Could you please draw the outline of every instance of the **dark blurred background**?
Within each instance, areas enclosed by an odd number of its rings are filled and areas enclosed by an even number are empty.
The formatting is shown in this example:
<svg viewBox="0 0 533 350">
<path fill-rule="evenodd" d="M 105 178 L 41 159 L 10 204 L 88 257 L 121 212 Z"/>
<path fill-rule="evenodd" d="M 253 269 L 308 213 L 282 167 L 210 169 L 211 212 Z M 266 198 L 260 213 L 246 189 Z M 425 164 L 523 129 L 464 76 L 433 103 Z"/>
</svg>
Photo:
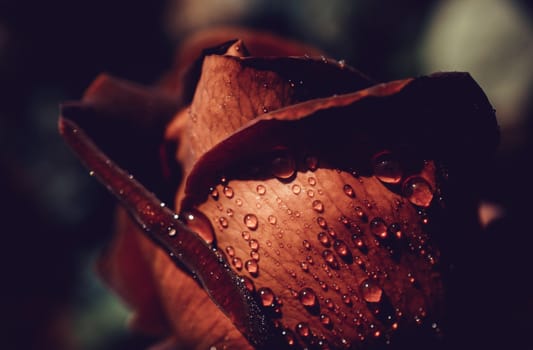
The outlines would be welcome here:
<svg viewBox="0 0 533 350">
<path fill-rule="evenodd" d="M 491 222 L 487 233 L 501 238 L 501 245 L 493 255 L 494 283 L 502 292 L 503 301 L 486 307 L 505 308 L 502 330 L 525 334 L 532 331 L 533 293 L 529 286 L 531 237 L 532 184 L 531 157 L 532 152 L 533 8 L 529 1 L 495 0 L 424 0 L 391 1 L 335 0 L 331 1 L 227 0 L 177 0 L 136 2 L 116 0 L 71 1 L 63 0 L 38 1 L 0 0 L 0 215 L 2 283 L 1 291 L 2 349 L 142 349 L 151 341 L 126 332 L 127 310 L 100 282 L 93 274 L 94 259 L 110 237 L 113 200 L 95 180 L 89 176 L 58 135 L 56 126 L 59 102 L 78 99 L 97 73 L 104 72 L 145 84 L 153 83 L 171 66 L 174 46 L 193 32 L 217 24 L 237 24 L 268 30 L 312 44 L 328 52 L 330 57 L 344 61 L 382 82 L 438 71 L 457 70 L 470 72 L 486 93 L 497 112 L 502 131 L 502 143 L 492 171 L 479 179 Z"/>
</svg>

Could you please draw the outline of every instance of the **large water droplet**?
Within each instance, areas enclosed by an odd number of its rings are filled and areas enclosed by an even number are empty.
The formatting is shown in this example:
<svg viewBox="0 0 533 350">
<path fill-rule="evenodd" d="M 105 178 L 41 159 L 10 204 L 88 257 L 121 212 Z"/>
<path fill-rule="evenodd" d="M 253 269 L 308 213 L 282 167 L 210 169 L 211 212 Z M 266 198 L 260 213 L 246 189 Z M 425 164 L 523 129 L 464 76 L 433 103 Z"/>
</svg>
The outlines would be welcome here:
<svg viewBox="0 0 533 350">
<path fill-rule="evenodd" d="M 378 237 L 384 240 L 387 236 L 387 227 L 382 218 L 376 217 L 376 218 L 372 219 L 370 223 L 370 229 L 371 233 Z"/>
<path fill-rule="evenodd" d="M 339 269 L 339 264 L 335 256 L 331 250 L 324 250 L 322 253 L 322 255 L 324 259 L 329 266 L 334 269 Z"/>
<path fill-rule="evenodd" d="M 225 186 L 223 189 L 223 191 L 224 195 L 228 198 L 233 198 L 234 194 L 233 188 L 229 186 Z"/>
<path fill-rule="evenodd" d="M 369 279 L 365 279 L 361 284 L 360 288 L 361 294 L 363 298 L 366 302 L 373 303 L 378 303 L 381 301 L 382 297 L 383 291 L 379 285 L 374 281 Z"/>
<path fill-rule="evenodd" d="M 219 197 L 219 193 L 217 189 L 212 187 L 211 189 L 210 187 L 210 194 L 213 199 L 217 200 Z"/>
<path fill-rule="evenodd" d="M 266 287 L 261 287 L 263 288 L 259 288 L 257 292 L 261 300 L 262 305 L 265 307 L 270 307 L 274 304 L 275 300 L 275 296 L 273 292 L 270 288 Z"/>
<path fill-rule="evenodd" d="M 204 214 L 199 211 L 195 209 L 190 209 L 192 210 L 185 211 L 180 215 L 184 220 L 185 224 L 193 231 L 197 233 L 207 244 L 213 243 L 215 237 L 213 228 L 210 222 Z"/>
<path fill-rule="evenodd" d="M 312 202 L 312 206 L 315 211 L 319 213 L 322 213 L 324 211 L 324 207 L 323 203 L 319 200 L 315 200 Z"/>
<path fill-rule="evenodd" d="M 226 253 L 227 253 L 229 257 L 233 258 L 235 255 L 235 251 L 233 247 L 231 246 L 227 246 L 226 249 Z"/>
<path fill-rule="evenodd" d="M 301 190 L 301 188 L 298 184 L 294 184 L 291 188 L 293 193 L 297 195 L 300 194 Z"/>
<path fill-rule="evenodd" d="M 258 186 L 257 184 L 256 190 L 259 195 L 264 195 L 266 192 L 266 187 L 263 185 L 259 184 Z"/>
<path fill-rule="evenodd" d="M 255 290 L 255 286 L 252 280 L 249 278 L 245 276 L 240 276 L 240 281 L 244 284 L 246 288 L 249 292 L 253 292 Z"/>
<path fill-rule="evenodd" d="M 299 301 L 305 306 L 311 308 L 315 307 L 317 304 L 318 300 L 316 295 L 314 291 L 310 288 L 303 288 L 303 289 L 299 291 L 298 296 Z"/>
<path fill-rule="evenodd" d="M 271 168 L 273 175 L 280 179 L 284 179 L 283 180 L 291 178 L 294 175 L 296 166 L 294 159 L 290 155 L 286 154 L 287 155 L 279 156 L 273 159 L 271 164 Z"/>
<path fill-rule="evenodd" d="M 332 325 L 332 321 L 330 317 L 326 314 L 321 314 L 320 317 L 320 321 L 323 326 L 327 328 L 331 328 Z"/>
<path fill-rule="evenodd" d="M 327 226 L 327 221 L 322 217 L 318 217 L 317 220 L 316 219 L 318 225 L 322 228 L 326 228 L 328 225 Z"/>
<path fill-rule="evenodd" d="M 430 185 L 426 180 L 421 177 L 417 176 L 412 176 L 407 179 L 403 184 L 403 193 L 406 198 L 413 204 L 422 207 L 428 207 L 433 199 L 433 193 L 432 189 Z"/>
<path fill-rule="evenodd" d="M 301 337 L 306 338 L 310 336 L 311 335 L 311 331 L 307 322 L 301 322 L 296 325 L 295 330 Z"/>
<path fill-rule="evenodd" d="M 251 251 L 250 253 L 250 257 L 255 260 L 258 261 L 259 261 L 260 256 L 258 252 L 256 251 Z"/>
<path fill-rule="evenodd" d="M 354 198 L 355 196 L 355 192 L 351 185 L 347 184 L 346 183 L 343 187 L 343 190 L 346 195 L 351 198 Z"/>
<path fill-rule="evenodd" d="M 399 183 L 402 177 L 402 170 L 398 161 L 391 152 L 386 151 L 376 154 L 372 159 L 374 175 L 381 181 L 385 183 L 391 184 L 395 184 Z"/>
<path fill-rule="evenodd" d="M 334 249 L 337 253 L 339 255 L 342 257 L 346 257 L 350 255 L 350 252 L 348 246 L 341 240 L 335 240 L 333 246 Z"/>
<path fill-rule="evenodd" d="M 245 269 L 249 272 L 251 276 L 255 277 L 258 275 L 259 271 L 259 266 L 257 261 L 253 259 L 249 260 L 248 259 L 245 263 Z"/>
<path fill-rule="evenodd" d="M 330 239 L 328 234 L 324 232 L 319 232 L 317 236 L 317 238 L 321 244 L 327 247 L 329 247 L 331 244 Z"/>
<path fill-rule="evenodd" d="M 258 250 L 259 246 L 259 242 L 255 239 L 251 239 L 249 242 L 249 247 L 253 250 Z"/>
<path fill-rule="evenodd" d="M 354 208 L 355 212 L 355 213 L 360 220 L 361 218 L 361 221 L 366 222 L 368 219 L 366 214 L 363 209 L 359 206 L 358 206 Z"/>
<path fill-rule="evenodd" d="M 251 230 L 256 230 L 258 226 L 258 219 L 256 215 L 252 214 L 246 214 L 244 218 L 244 224 Z"/>
<path fill-rule="evenodd" d="M 243 266 L 242 259 L 241 259 L 238 257 L 234 257 L 232 260 L 232 264 L 234 265 L 237 270 L 241 270 Z"/>
<path fill-rule="evenodd" d="M 229 224 L 227 219 L 224 217 L 220 217 L 219 220 L 220 225 L 224 228 L 227 228 Z"/>
</svg>

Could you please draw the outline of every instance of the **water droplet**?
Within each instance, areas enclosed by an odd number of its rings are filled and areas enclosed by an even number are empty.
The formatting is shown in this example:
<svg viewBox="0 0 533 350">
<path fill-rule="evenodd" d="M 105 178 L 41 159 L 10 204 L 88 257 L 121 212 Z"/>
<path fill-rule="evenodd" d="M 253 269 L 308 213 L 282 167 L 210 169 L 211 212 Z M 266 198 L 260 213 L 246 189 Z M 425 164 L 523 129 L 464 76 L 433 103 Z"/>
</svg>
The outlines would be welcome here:
<svg viewBox="0 0 533 350">
<path fill-rule="evenodd" d="M 257 184 L 256 190 L 259 195 L 264 195 L 266 192 L 266 187 L 263 185 L 259 184 L 258 186 Z"/>
<path fill-rule="evenodd" d="M 353 234 L 352 236 L 352 240 L 354 244 L 359 250 L 364 251 L 367 249 L 365 244 L 361 237 L 357 234 Z"/>
<path fill-rule="evenodd" d="M 331 250 L 324 250 L 322 253 L 322 255 L 324 259 L 329 266 L 334 269 L 339 269 L 339 264 L 336 258 Z"/>
<path fill-rule="evenodd" d="M 235 256 L 235 251 L 233 247 L 231 246 L 227 246 L 226 249 L 226 251 L 229 257 L 231 257 L 231 258 Z"/>
<path fill-rule="evenodd" d="M 256 251 L 254 250 L 250 252 L 250 257 L 254 260 L 259 261 L 260 257 L 259 253 Z"/>
<path fill-rule="evenodd" d="M 355 192 L 351 185 L 347 184 L 346 183 L 343 187 L 343 190 L 346 195 L 351 198 L 354 198 L 355 196 Z"/>
<path fill-rule="evenodd" d="M 270 288 L 266 287 L 262 287 L 257 290 L 257 292 L 261 300 L 262 305 L 265 307 L 270 307 L 274 304 L 275 300 L 275 296 L 273 292 Z"/>
<path fill-rule="evenodd" d="M 313 177 L 309 177 L 308 180 L 309 185 L 314 186 L 316 185 L 316 179 Z"/>
<path fill-rule="evenodd" d="M 282 336 L 285 340 L 288 346 L 291 347 L 295 345 L 295 337 L 292 331 L 291 331 L 287 329 L 283 329 L 281 333 Z"/>
<path fill-rule="evenodd" d="M 258 219 L 256 215 L 252 214 L 246 214 L 244 217 L 244 224 L 251 230 L 256 230 L 258 226 Z"/>
<path fill-rule="evenodd" d="M 234 191 L 233 191 L 232 187 L 228 186 L 226 186 L 223 188 L 223 192 L 226 197 L 232 199 L 234 195 Z"/>
<path fill-rule="evenodd" d="M 309 337 L 311 334 L 311 332 L 309 326 L 307 322 L 301 322 L 296 325 L 295 329 L 297 333 L 298 334 L 302 337 L 305 338 Z"/>
<path fill-rule="evenodd" d="M 317 236 L 317 238 L 321 244 L 325 246 L 325 247 L 329 247 L 331 244 L 330 239 L 328 234 L 324 232 L 319 232 Z"/>
<path fill-rule="evenodd" d="M 327 221 L 322 217 L 317 217 L 317 221 L 316 219 L 318 225 L 322 228 L 326 228 L 328 225 L 327 226 Z"/>
<path fill-rule="evenodd" d="M 269 216 L 268 217 L 268 222 L 273 225 L 275 225 L 277 222 L 277 218 L 275 216 L 271 215 Z"/>
<path fill-rule="evenodd" d="M 229 208 L 226 210 L 226 212 L 229 217 L 233 217 L 234 212 L 233 209 Z"/>
<path fill-rule="evenodd" d="M 333 246 L 334 250 L 342 257 L 346 257 L 350 255 L 350 252 L 348 246 L 341 240 L 335 240 Z"/>
<path fill-rule="evenodd" d="M 379 285 L 374 281 L 369 279 L 365 279 L 361 284 L 360 288 L 361 294 L 363 298 L 366 302 L 373 303 L 378 303 L 381 301 L 382 297 L 383 291 Z"/>
<path fill-rule="evenodd" d="M 249 242 L 249 247 L 253 250 L 258 250 L 259 248 L 259 242 L 255 239 L 251 239 Z"/>
<path fill-rule="evenodd" d="M 388 232 L 392 235 L 399 239 L 401 239 L 403 234 L 402 235 L 401 224 L 397 223 L 393 223 L 389 225 Z"/>
<path fill-rule="evenodd" d="M 224 228 L 227 228 L 229 225 L 228 220 L 224 217 L 220 217 L 219 220 L 220 225 Z"/>
<path fill-rule="evenodd" d="M 258 274 L 259 270 L 259 266 L 257 261 L 252 259 L 251 260 L 247 260 L 245 263 L 245 269 L 254 277 L 256 277 Z"/>
<path fill-rule="evenodd" d="M 245 241 L 249 241 L 250 239 L 250 233 L 247 231 L 242 231 L 242 237 Z"/>
<path fill-rule="evenodd" d="M 240 280 L 244 285 L 249 292 L 253 292 L 255 289 L 255 287 L 253 281 L 249 278 L 245 276 L 240 276 Z"/>
<path fill-rule="evenodd" d="M 407 178 L 403 185 L 403 193 L 406 198 L 413 204 L 422 207 L 428 207 L 433 199 L 433 192 L 430 185 L 426 180 L 421 177 L 415 176 Z"/>
<path fill-rule="evenodd" d="M 352 305 L 352 301 L 349 295 L 347 294 L 342 294 L 342 296 L 341 297 L 343 302 L 347 305 Z"/>
<path fill-rule="evenodd" d="M 376 217 L 376 218 L 372 219 L 370 223 L 370 229 L 371 233 L 378 237 L 384 240 L 387 236 L 387 227 L 382 218 Z"/>
<path fill-rule="evenodd" d="M 177 232 L 174 228 L 169 227 L 168 234 L 171 237 L 175 236 Z"/>
<path fill-rule="evenodd" d="M 208 244 L 213 243 L 215 237 L 213 228 L 210 222 L 204 214 L 199 211 L 195 209 L 191 209 L 191 210 L 183 212 L 180 217 L 184 218 L 184 221 L 188 228 L 195 232 Z"/>
<path fill-rule="evenodd" d="M 383 151 L 375 155 L 372 160 L 374 175 L 381 181 L 385 183 L 391 184 L 395 184 L 399 183 L 402 177 L 402 170 L 400 165 L 398 161 L 391 152 L 387 151 Z"/>
<path fill-rule="evenodd" d="M 263 113 L 268 113 L 268 109 L 265 105 L 262 109 Z"/>
<path fill-rule="evenodd" d="M 219 197 L 219 193 L 217 189 L 213 187 L 211 187 L 210 190 L 210 195 L 213 199 L 217 200 Z"/>
<path fill-rule="evenodd" d="M 315 156 L 307 156 L 305 159 L 306 164 L 309 170 L 311 171 L 315 171 L 318 167 L 318 158 Z"/>
<path fill-rule="evenodd" d="M 294 174 L 296 168 L 294 159 L 290 155 L 286 155 L 280 156 L 273 159 L 271 164 L 272 170 L 273 175 L 280 179 L 284 179 L 283 180 L 291 178 Z"/>
<path fill-rule="evenodd" d="M 316 306 L 318 301 L 315 292 L 310 288 L 303 288 L 303 289 L 299 291 L 298 296 L 299 301 L 306 307 L 312 308 Z"/>
<path fill-rule="evenodd" d="M 234 265 L 236 269 L 240 271 L 242 269 L 243 265 L 241 258 L 235 257 L 232 260 L 232 264 Z"/>
<path fill-rule="evenodd" d="M 319 200 L 315 200 L 312 202 L 312 206 L 315 211 L 319 213 L 322 213 L 324 211 L 324 207 L 323 203 Z"/>
<path fill-rule="evenodd" d="M 331 327 L 332 326 L 332 322 L 330 317 L 326 314 L 321 314 L 320 317 L 320 322 L 327 328 Z"/>
<path fill-rule="evenodd" d="M 307 193 L 308 197 L 313 198 L 315 195 L 314 191 L 310 189 L 307 191 Z"/>
<path fill-rule="evenodd" d="M 367 220 L 367 216 L 363 209 L 359 206 L 358 206 L 354 208 L 356 214 L 361 220 L 366 222 Z"/>
<path fill-rule="evenodd" d="M 308 250 L 312 249 L 311 248 L 311 245 L 310 244 L 307 240 L 303 240 L 302 243 L 305 249 L 306 248 Z"/>
<path fill-rule="evenodd" d="M 301 190 L 301 187 L 297 184 L 293 184 L 291 188 L 293 193 L 297 195 L 300 194 Z"/>
<path fill-rule="evenodd" d="M 236 201 L 235 201 L 237 205 L 237 206 L 241 207 L 243 203 L 241 199 L 236 199 Z"/>
<path fill-rule="evenodd" d="M 301 269 L 305 272 L 308 272 L 309 268 L 308 263 L 303 261 L 301 263 L 300 261 L 300 265 Z"/>
</svg>

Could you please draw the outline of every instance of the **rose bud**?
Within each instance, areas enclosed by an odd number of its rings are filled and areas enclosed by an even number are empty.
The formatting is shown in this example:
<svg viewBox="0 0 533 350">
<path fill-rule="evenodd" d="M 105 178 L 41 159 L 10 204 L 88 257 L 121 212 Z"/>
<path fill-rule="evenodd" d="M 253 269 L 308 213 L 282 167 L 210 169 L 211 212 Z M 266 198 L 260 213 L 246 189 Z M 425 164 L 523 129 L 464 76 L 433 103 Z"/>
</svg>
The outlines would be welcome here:
<svg viewBox="0 0 533 350">
<path fill-rule="evenodd" d="M 193 39 L 177 55 L 178 66 L 155 87 L 146 88 L 105 76 L 96 80 L 80 102 L 63 104 L 59 125 L 61 134 L 89 169 L 119 200 L 116 237 L 98 266 L 102 277 L 134 310 L 131 327 L 163 338 L 162 346 L 201 349 L 293 348 L 346 349 L 405 348 L 442 348 L 456 344 L 463 335 L 468 309 L 463 293 L 472 271 L 469 255 L 480 237 L 476 181 L 489 162 L 499 140 L 495 114 L 482 90 L 467 73 L 444 73 L 377 84 L 344 63 L 325 58 L 312 48 L 261 33 L 222 30 Z"/>
</svg>

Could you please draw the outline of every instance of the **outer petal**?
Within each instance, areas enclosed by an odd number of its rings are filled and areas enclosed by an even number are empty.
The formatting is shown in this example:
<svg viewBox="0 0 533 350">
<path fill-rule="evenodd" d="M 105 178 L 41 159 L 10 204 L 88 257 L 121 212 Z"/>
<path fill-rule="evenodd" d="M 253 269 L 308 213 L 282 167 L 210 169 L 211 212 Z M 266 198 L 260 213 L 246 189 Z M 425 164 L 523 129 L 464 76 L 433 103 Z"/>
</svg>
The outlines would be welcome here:
<svg viewBox="0 0 533 350">
<path fill-rule="evenodd" d="M 135 312 L 131 324 L 134 329 L 157 336 L 173 336 L 165 344 L 173 349 L 208 349 L 212 346 L 218 346 L 223 343 L 233 348 L 246 349 L 251 348 L 247 341 L 231 322 L 210 299 L 206 293 L 188 273 L 176 267 L 165 253 L 144 236 L 137 226 L 127 215 L 122 208 L 117 217 L 118 223 L 117 234 L 105 260 L 101 260 L 99 271 L 112 288 L 123 298 Z"/>
<path fill-rule="evenodd" d="M 218 121 L 227 116 L 228 125 L 219 127 L 208 112 L 192 117 L 194 123 L 205 117 L 206 130 L 215 129 L 210 142 L 219 142 L 211 150 L 203 151 L 211 135 L 198 148 L 200 157 L 188 175 L 184 195 L 178 195 L 178 205 L 185 209 L 196 206 L 207 215 L 217 229 L 217 243 L 226 250 L 236 272 L 253 277 L 258 297 L 266 295 L 265 307 L 277 319 L 281 334 L 303 346 L 316 346 L 327 343 L 334 347 L 374 345 L 375 341 L 395 339 L 398 346 L 413 345 L 406 334 L 417 334 L 419 346 L 435 346 L 430 325 L 453 325 L 457 290 L 449 275 L 448 264 L 464 265 L 473 240 L 478 238 L 479 228 L 476 221 L 476 197 L 471 182 L 491 156 L 498 142 L 498 131 L 493 110 L 480 88 L 466 73 L 449 73 L 378 85 L 355 93 L 307 101 L 267 113 L 239 127 L 243 120 L 255 116 L 253 107 L 262 104 L 262 95 L 251 93 L 247 107 L 221 109 Z M 390 151 L 402 167 L 401 185 L 383 183 L 373 176 L 372 157 L 382 150 Z M 413 179 L 427 189 L 424 202 L 413 199 L 409 190 Z M 245 116 L 235 125 L 229 125 L 242 111 Z M 378 297 L 364 297 L 370 287 Z M 451 242 L 455 239 L 461 239 L 461 250 Z M 450 313 L 442 313 L 442 306 L 450 304 Z M 376 227 L 385 227 L 383 236 L 375 232 Z M 317 159 L 320 165 L 310 164 L 306 160 Z M 445 236 L 451 230 L 463 235 Z M 427 326 L 422 331 L 415 328 L 420 323 Z M 197 94 L 215 90 L 206 87 Z M 306 295 L 312 295 L 310 304 L 306 304 Z M 429 207 L 427 213 L 418 207 Z M 396 336 L 397 327 L 404 329 Z M 445 294 L 444 281 L 449 289 Z M 224 137 L 233 128 L 233 134 Z"/>
</svg>

